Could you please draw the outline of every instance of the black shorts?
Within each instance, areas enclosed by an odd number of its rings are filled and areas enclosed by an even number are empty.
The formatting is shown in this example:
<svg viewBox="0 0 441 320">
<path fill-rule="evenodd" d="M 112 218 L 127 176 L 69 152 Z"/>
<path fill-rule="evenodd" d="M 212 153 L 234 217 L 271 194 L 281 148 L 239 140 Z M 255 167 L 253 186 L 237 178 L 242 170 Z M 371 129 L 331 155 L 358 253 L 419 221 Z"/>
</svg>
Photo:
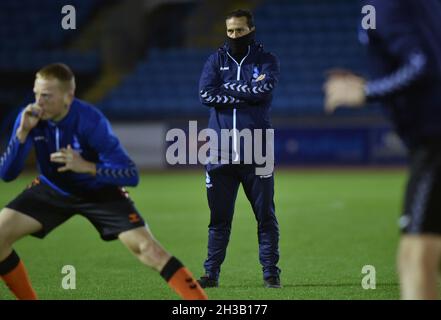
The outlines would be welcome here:
<svg viewBox="0 0 441 320">
<path fill-rule="evenodd" d="M 410 171 L 410 175 L 407 186 L 404 204 L 404 210 L 399 223 L 402 232 L 406 234 L 434 234 L 441 235 L 441 143 L 435 143 L 414 150 L 410 155 L 411 166 Z"/>
<path fill-rule="evenodd" d="M 99 232 L 102 239 L 106 241 L 117 239 L 118 235 L 122 232 L 146 225 L 124 188 L 111 187 L 92 192 L 80 197 L 71 195 L 67 196 L 61 194 L 37 179 L 33 183 L 16 198 L 5 207 L 18 211 L 35 219 L 41 223 L 44 228 L 32 235 L 42 239 L 55 228 L 76 214 L 80 214 L 89 220 Z"/>
</svg>

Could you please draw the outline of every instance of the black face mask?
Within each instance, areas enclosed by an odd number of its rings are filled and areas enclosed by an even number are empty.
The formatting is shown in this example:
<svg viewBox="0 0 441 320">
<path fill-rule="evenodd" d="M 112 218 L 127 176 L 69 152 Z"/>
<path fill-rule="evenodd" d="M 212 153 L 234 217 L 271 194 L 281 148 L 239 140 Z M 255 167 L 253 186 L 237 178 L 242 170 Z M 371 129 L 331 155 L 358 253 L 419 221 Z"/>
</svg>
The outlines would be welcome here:
<svg viewBox="0 0 441 320">
<path fill-rule="evenodd" d="M 234 38 L 227 37 L 227 42 L 230 48 L 231 54 L 232 54 L 234 58 L 242 58 L 247 54 L 248 50 L 248 46 L 254 42 L 255 35 L 255 31 L 253 30 L 248 34 L 244 36 L 237 38 L 232 39 Z"/>
</svg>

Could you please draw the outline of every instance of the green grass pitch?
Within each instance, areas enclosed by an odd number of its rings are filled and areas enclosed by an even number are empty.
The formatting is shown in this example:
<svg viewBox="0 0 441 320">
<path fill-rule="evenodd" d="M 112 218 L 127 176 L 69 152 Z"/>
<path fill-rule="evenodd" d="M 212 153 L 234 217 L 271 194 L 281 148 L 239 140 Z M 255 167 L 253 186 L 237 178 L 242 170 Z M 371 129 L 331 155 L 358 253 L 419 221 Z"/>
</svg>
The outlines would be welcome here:
<svg viewBox="0 0 441 320">
<path fill-rule="evenodd" d="M 280 245 L 282 289 L 264 289 L 262 283 L 261 267 L 258 262 L 256 223 L 249 204 L 242 190 L 238 196 L 231 237 L 226 259 L 222 267 L 220 287 L 206 290 L 210 299 L 399 299 L 399 290 L 395 267 L 395 256 L 398 238 L 397 219 L 399 215 L 405 179 L 405 171 L 345 170 L 315 170 L 301 171 L 279 170 L 276 174 L 276 209 L 281 231 Z M 40 299 L 178 299 L 158 274 L 140 264 L 118 241 L 102 242 L 91 224 L 81 216 L 76 216 L 42 240 L 27 236 L 14 246 L 25 263 Z M 206 255 L 207 229 L 209 218 L 205 189 L 205 173 L 198 171 L 143 174 L 139 187 L 130 190 L 133 199 L 155 235 L 167 250 L 182 260 L 197 277 L 203 273 L 202 265 Z M 18 194 L 34 177 L 28 174 L 9 184 L 0 182 L 0 203 L 1 207 Z M 76 270 L 76 290 L 64 290 L 61 285 L 64 276 L 61 272 L 63 265 L 73 265 Z M 361 270 L 364 265 L 373 265 L 376 270 L 376 289 L 364 290 L 361 285 L 363 275 Z M 13 299 L 4 284 L 0 282 L 0 299 Z"/>
</svg>

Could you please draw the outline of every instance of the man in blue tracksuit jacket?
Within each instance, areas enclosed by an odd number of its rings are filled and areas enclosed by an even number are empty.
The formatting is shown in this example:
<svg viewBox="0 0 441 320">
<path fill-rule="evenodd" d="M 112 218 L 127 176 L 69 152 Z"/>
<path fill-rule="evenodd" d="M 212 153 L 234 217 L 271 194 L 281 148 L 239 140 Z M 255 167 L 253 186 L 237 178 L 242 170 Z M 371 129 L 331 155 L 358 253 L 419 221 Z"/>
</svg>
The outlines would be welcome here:
<svg viewBox="0 0 441 320">
<path fill-rule="evenodd" d="M 252 206 L 258 225 L 259 257 L 263 270 L 264 286 L 275 288 L 280 288 L 279 269 L 277 265 L 279 258 L 279 232 L 278 223 L 275 215 L 273 166 L 269 172 L 259 174 L 256 170 L 259 165 L 254 156 L 249 154 L 252 149 L 241 143 L 242 132 L 250 132 L 254 146 L 258 144 L 269 154 L 273 151 L 267 146 L 272 144 L 273 136 L 267 131 L 271 129 L 270 116 L 270 109 L 273 91 L 277 83 L 279 74 L 279 62 L 275 56 L 265 51 L 262 46 L 254 41 L 254 27 L 252 13 L 242 10 L 237 10 L 226 17 L 227 43 L 208 58 L 202 73 L 199 85 L 200 101 L 210 108 L 209 129 L 216 131 L 219 141 L 217 150 L 210 150 L 210 161 L 206 166 L 206 184 L 208 201 L 211 213 L 210 218 L 208 242 L 208 255 L 204 264 L 205 274 L 199 281 L 202 287 L 217 287 L 220 270 L 225 257 L 230 234 L 235 202 L 239 187 L 241 183 Z M 230 142 L 226 145 L 221 143 L 222 132 L 226 130 L 232 132 Z M 255 129 L 260 129 L 263 135 L 256 135 Z"/>
<path fill-rule="evenodd" d="M 401 290 L 401 297 L 405 299 L 435 299 L 438 295 L 438 285 L 437 280 L 441 258 L 441 1 L 437 0 L 366 0 L 361 2 L 366 11 L 360 30 L 360 39 L 367 49 L 371 72 L 370 81 L 348 72 L 338 72 L 330 76 L 325 86 L 326 92 L 326 110 L 331 111 L 340 106 L 362 107 L 366 101 L 382 101 L 397 131 L 409 150 L 410 160 L 410 177 L 408 181 L 400 224 L 402 234 L 398 256 Z"/>
<path fill-rule="evenodd" d="M 74 98 L 75 78 L 69 67 L 59 63 L 46 66 L 37 72 L 34 87 L 35 103 L 27 106 L 17 117 L 8 147 L 0 159 L 0 178 L 7 182 L 15 179 L 22 171 L 31 147 L 35 148 L 40 175 L 32 184 L 0 212 L 0 275 L 17 299 L 37 299 L 23 264 L 12 246 L 18 239 L 31 234 L 41 239 L 75 214 L 79 213 L 89 220 L 99 232 L 104 241 L 120 239 L 144 264 L 157 270 L 175 291 L 184 299 L 206 299 L 206 295 L 186 268 L 174 257 L 167 253 L 153 237 L 123 186 L 137 186 L 139 179 L 137 168 L 120 144 L 103 114 L 86 102 Z"/>
</svg>

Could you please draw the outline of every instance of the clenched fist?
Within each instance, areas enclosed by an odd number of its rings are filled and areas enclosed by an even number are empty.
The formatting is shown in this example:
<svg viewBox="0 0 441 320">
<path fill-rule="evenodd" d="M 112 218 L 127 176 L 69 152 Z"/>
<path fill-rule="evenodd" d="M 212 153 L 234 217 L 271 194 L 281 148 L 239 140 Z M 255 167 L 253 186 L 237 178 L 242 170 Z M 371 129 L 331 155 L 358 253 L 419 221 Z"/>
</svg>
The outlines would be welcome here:
<svg viewBox="0 0 441 320">
<path fill-rule="evenodd" d="M 21 116 L 20 125 L 16 133 L 18 138 L 21 143 L 24 143 L 29 133 L 33 128 L 37 126 L 37 125 L 40 120 L 43 110 L 38 105 L 34 104 L 29 104 L 23 111 Z"/>
</svg>

